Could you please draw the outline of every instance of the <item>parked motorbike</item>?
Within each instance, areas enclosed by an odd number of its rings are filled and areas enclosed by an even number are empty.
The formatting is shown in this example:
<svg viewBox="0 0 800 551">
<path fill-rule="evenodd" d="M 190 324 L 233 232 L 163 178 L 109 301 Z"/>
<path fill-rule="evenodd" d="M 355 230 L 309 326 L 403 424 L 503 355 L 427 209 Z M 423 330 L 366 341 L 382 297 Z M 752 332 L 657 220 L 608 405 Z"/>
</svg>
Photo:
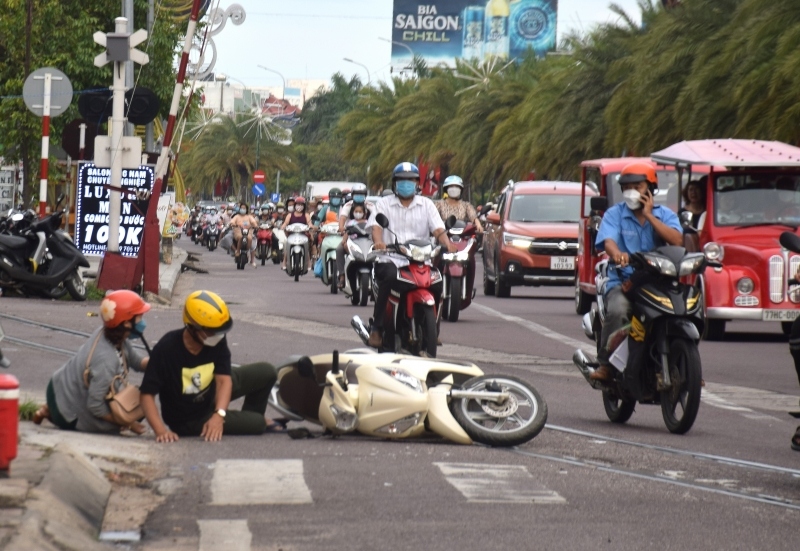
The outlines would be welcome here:
<svg viewBox="0 0 800 551">
<path fill-rule="evenodd" d="M 448 235 L 459 251 L 452 253 L 446 252 L 442 254 L 442 275 L 443 279 L 442 312 L 443 319 L 453 322 L 458 321 L 460 311 L 466 309 L 474 298 L 475 254 L 478 248 L 476 236 L 476 228 L 474 224 L 456 220 L 453 216 L 446 223 Z"/>
<path fill-rule="evenodd" d="M 437 351 L 437 317 L 435 300 L 429 288 L 441 279 L 441 273 L 430 263 L 440 251 L 440 246 L 434 247 L 429 240 L 412 240 L 402 244 L 387 245 L 387 252 L 393 251 L 399 255 L 394 257 L 398 266 L 398 277 L 408 282 L 413 282 L 415 288 L 398 296 L 393 293 L 389 298 L 383 331 L 383 343 L 380 352 L 394 352 L 435 358 Z M 368 329 L 357 314 L 351 321 L 351 325 L 367 347 L 372 323 Z M 388 219 L 380 212 L 375 219 L 384 229 L 388 229 Z"/>
<path fill-rule="evenodd" d="M 239 247 L 240 253 L 237 255 L 234 254 L 235 263 L 238 270 L 244 270 L 246 266 L 248 261 L 249 249 L 247 245 L 247 237 L 249 234 L 250 229 L 245 227 L 241 229 L 241 235 L 242 233 L 240 248 Z M 235 244 L 233 249 L 235 252 Z"/>
<path fill-rule="evenodd" d="M 299 277 L 307 272 L 306 265 L 309 252 L 309 240 L 308 233 L 311 229 L 307 224 L 297 223 L 293 223 L 286 227 L 288 251 L 285 253 L 289 255 L 287 258 L 287 273 L 290 277 L 294 277 L 295 281 L 299 281 Z"/>
<path fill-rule="evenodd" d="M 88 261 L 74 244 L 70 235 L 61 229 L 64 211 L 58 209 L 64 197 L 60 197 L 52 214 L 32 223 L 16 235 L 8 235 L 0 234 L 0 287 L 13 289 L 25 293 L 38 293 L 53 297 L 62 296 L 64 288 L 74 300 L 81 301 L 86 300 L 86 288 L 79 267 L 89 267 Z"/>
<path fill-rule="evenodd" d="M 263 221 L 258 225 L 258 230 L 256 235 L 257 239 L 257 245 L 256 254 L 257 258 L 261 260 L 261 265 L 264 266 L 267 259 L 272 257 L 272 223 L 268 221 Z"/>
<path fill-rule="evenodd" d="M 680 434 L 688 432 L 696 419 L 700 404 L 702 372 L 701 361 L 697 346 L 704 324 L 702 289 L 681 282 L 680 278 L 694 274 L 702 274 L 707 266 L 721 266 L 715 262 L 709 262 L 702 253 L 687 253 L 683 247 L 663 246 L 652 252 L 630 254 L 630 265 L 635 269 L 630 281 L 633 287 L 625 294 L 631 299 L 632 307 L 631 323 L 609 339 L 609 347 L 613 352 L 610 357 L 614 379 L 608 382 L 589 379 L 598 364 L 591 362 L 580 348 L 573 354 L 573 361 L 592 387 L 601 391 L 606 414 L 613 423 L 625 423 L 632 415 L 636 404 L 660 404 L 664 421 L 670 432 Z M 608 278 L 609 262 L 604 259 L 596 268 L 597 301 L 583 319 L 584 332 L 599 345 L 601 329 L 606 317 L 604 294 Z"/>
<path fill-rule="evenodd" d="M 218 245 L 221 232 L 221 225 L 219 223 L 208 225 L 204 232 L 204 238 L 207 247 L 210 252 L 216 249 L 217 245 Z"/>
<path fill-rule="evenodd" d="M 339 227 L 338 223 L 327 223 L 320 226 L 320 233 L 324 236 L 322 240 L 320 251 L 320 257 L 323 261 L 322 280 L 323 284 L 330 287 L 331 294 L 337 294 L 338 290 L 338 276 L 336 262 L 336 249 L 342 241 L 342 237 L 339 231 Z"/>
<path fill-rule="evenodd" d="M 4 356 L 2 352 L 2 349 L 0 349 L 0 367 L 5 368 L 6 368 L 10 367 L 10 361 L 6 358 Z M 4 338 L 4 332 L 2 326 L 2 324 L 0 324 L 0 341 L 1 343 Z"/>
<path fill-rule="evenodd" d="M 345 259 L 345 286 L 343 291 L 346 297 L 350 298 L 352 304 L 366 306 L 372 294 L 372 267 L 377 257 L 376 253 L 372 248 L 371 232 L 364 221 L 347 228 L 348 238 L 346 245 L 347 253 Z"/>
<path fill-rule="evenodd" d="M 340 355 L 336 352 L 309 357 L 292 358 L 278 367 L 278 380 L 272 391 L 269 404 L 291 420 L 304 420 L 321 425 L 330 433 L 338 435 L 356 432 L 381 438 L 399 439 L 419 436 L 428 431 L 460 444 L 480 443 L 491 446 L 518 446 L 533 439 L 543 428 L 547 419 L 547 405 L 537 390 L 528 382 L 508 375 L 485 375 L 477 365 L 467 362 L 448 362 L 391 354 L 377 354 L 369 350 L 351 350 Z"/>
</svg>

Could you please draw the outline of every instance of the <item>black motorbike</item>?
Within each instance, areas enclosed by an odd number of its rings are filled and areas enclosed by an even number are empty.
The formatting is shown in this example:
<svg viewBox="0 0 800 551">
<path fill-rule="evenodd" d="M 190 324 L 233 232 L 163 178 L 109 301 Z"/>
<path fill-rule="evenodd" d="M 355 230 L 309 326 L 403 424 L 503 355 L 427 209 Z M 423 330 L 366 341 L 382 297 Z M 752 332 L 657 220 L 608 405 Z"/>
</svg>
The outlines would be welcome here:
<svg viewBox="0 0 800 551">
<path fill-rule="evenodd" d="M 242 228 L 241 233 L 242 237 L 241 238 L 240 251 L 239 255 L 234 255 L 236 265 L 238 270 L 244 270 L 248 262 L 249 250 L 247 244 L 247 239 L 249 232 L 249 228 Z M 236 245 L 234 242 L 234 250 Z"/>
<path fill-rule="evenodd" d="M 219 242 L 220 233 L 220 229 L 218 224 L 209 224 L 204 233 L 203 237 L 206 243 L 207 248 L 210 252 L 215 250 Z"/>
<path fill-rule="evenodd" d="M 613 379 L 609 381 L 594 380 L 589 377 L 598 366 L 579 349 L 573 354 L 573 361 L 593 388 L 601 391 L 606 414 L 613 423 L 624 423 L 632 416 L 636 404 L 660 404 L 664 421 L 671 433 L 683 434 L 690 430 L 699 411 L 702 375 L 701 361 L 697 346 L 704 324 L 702 290 L 695 285 L 682 282 L 681 278 L 702 274 L 707 266 L 720 266 L 715 262 L 708 261 L 702 253 L 687 253 L 683 247 L 663 246 L 650 253 L 636 253 L 629 256 L 634 273 L 625 292 L 632 304 L 631 323 L 609 339 Z M 597 266 L 598 301 L 583 318 L 583 329 L 599 348 L 601 330 L 606 314 L 603 295 L 608 279 L 609 266 L 606 260 Z"/>
<path fill-rule="evenodd" d="M 56 298 L 68 292 L 73 299 L 80 301 L 86 300 L 87 290 L 79 268 L 90 266 L 86 258 L 77 248 L 69 235 L 61 229 L 64 211 L 58 209 L 63 197 L 58 201 L 53 213 L 40 220 L 32 222 L 14 235 L 0 234 L 0 287 L 15 290 L 24 294 L 40 294 Z"/>
</svg>

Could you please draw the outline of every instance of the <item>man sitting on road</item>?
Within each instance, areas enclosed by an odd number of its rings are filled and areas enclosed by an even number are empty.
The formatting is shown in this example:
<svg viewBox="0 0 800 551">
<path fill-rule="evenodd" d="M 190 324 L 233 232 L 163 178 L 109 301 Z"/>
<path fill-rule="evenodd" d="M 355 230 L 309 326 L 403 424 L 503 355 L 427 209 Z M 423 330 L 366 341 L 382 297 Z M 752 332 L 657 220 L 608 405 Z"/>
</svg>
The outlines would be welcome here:
<svg viewBox="0 0 800 551">
<path fill-rule="evenodd" d="M 647 252 L 665 244 L 683 246 L 682 228 L 676 214 L 665 206 L 654 206 L 653 193 L 658 187 L 655 170 L 648 163 L 636 162 L 624 167 L 619 178 L 624 200 L 608 209 L 603 217 L 595 243 L 598 250 L 605 250 L 611 262 L 617 265 L 620 269 L 609 268 L 609 280 L 605 291 L 606 319 L 601 331 L 601 344 L 598 356 L 599 367 L 589 376 L 595 380 L 611 380 L 612 373 L 609 363 L 610 352 L 608 348 L 610 337 L 630 321 L 631 305 L 624 293 L 634 270 L 629 266 L 631 253 Z"/>
<path fill-rule="evenodd" d="M 148 422 L 155 432 L 157 442 L 174 442 L 181 436 L 201 436 L 207 441 L 219 441 L 223 434 L 240 435 L 252 435 L 279 430 L 280 424 L 265 418 L 269 395 L 277 377 L 275 368 L 267 363 L 257 363 L 231 368 L 231 354 L 227 344 L 226 335 L 233 325 L 227 305 L 217 294 L 209 291 L 195 291 L 186 298 L 183 315 L 184 328 L 166 333 L 153 348 L 146 373 L 141 385 L 141 404 Z M 229 401 L 245 397 L 241 411 L 228 411 Z M 160 395 L 162 420 L 155 403 L 155 395 Z"/>
<path fill-rule="evenodd" d="M 450 252 L 455 252 L 458 248 L 449 240 L 443 222 L 431 199 L 416 195 L 420 178 L 419 170 L 413 163 L 406 162 L 396 165 L 392 176 L 394 195 L 384 197 L 377 202 L 370 218 L 370 222 L 375 250 L 386 250 L 383 228 L 375 222 L 378 213 L 384 214 L 389 220 L 389 229 L 394 233 L 386 235 L 393 241 L 395 237 L 401 244 L 411 240 L 427 240 L 431 234 Z M 391 291 L 404 291 L 411 285 L 398 280 L 397 266 L 390 261 L 376 263 L 374 269 L 375 278 L 378 288 L 369 343 L 371 347 L 379 348 L 382 344 L 382 333 L 385 313 Z M 442 291 L 442 284 L 441 280 L 431 286 L 430 290 L 438 306 Z"/>
</svg>

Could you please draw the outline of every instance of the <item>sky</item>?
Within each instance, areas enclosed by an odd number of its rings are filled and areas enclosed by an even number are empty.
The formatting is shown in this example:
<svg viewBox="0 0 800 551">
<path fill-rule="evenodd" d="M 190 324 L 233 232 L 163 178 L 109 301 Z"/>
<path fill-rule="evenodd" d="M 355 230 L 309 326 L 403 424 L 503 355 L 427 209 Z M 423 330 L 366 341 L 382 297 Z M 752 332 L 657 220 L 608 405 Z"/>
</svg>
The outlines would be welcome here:
<svg viewBox="0 0 800 551">
<path fill-rule="evenodd" d="M 216 72 L 228 75 L 232 81 L 255 87 L 282 86 L 281 76 L 258 68 L 259 64 L 281 73 L 285 79 L 316 79 L 329 80 L 334 73 L 340 72 L 349 78 L 356 73 L 366 83 L 368 69 L 371 82 L 391 80 L 390 66 L 391 44 L 379 39 L 391 37 L 393 18 L 393 0 L 235 0 L 246 12 L 245 22 L 235 27 L 229 19 L 220 33 L 213 37 L 217 51 Z M 619 18 L 608 9 L 611 0 L 558 0 L 558 39 L 572 31 L 587 31 L 597 24 L 615 21 Z M 636 0 L 614 0 L 638 21 L 640 16 Z M 226 8 L 235 3 L 219 0 L 219 7 Z M 342 58 L 349 58 L 365 66 L 347 62 Z M 217 4 L 217 0 L 212 0 L 212 6 Z"/>
</svg>

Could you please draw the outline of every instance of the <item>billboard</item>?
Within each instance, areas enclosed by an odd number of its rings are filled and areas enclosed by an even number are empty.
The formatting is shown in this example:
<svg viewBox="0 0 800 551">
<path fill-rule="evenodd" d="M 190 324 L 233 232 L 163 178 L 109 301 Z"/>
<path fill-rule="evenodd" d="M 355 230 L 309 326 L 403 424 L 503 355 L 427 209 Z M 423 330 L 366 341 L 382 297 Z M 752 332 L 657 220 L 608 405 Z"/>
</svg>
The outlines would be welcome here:
<svg viewBox="0 0 800 551">
<path fill-rule="evenodd" d="M 97 167 L 91 163 L 81 163 L 78 170 L 77 199 L 74 237 L 76 246 L 85 255 L 103 256 L 107 248 L 109 228 L 109 197 L 110 169 Z M 127 191 L 121 194 L 121 217 L 119 231 L 119 251 L 121 255 L 133 257 L 138 256 L 151 191 L 155 180 L 153 167 L 144 164 L 136 169 L 123 169 L 121 187 Z M 149 197 L 144 200 L 139 197 Z"/>
<path fill-rule="evenodd" d="M 448 66 L 455 66 L 455 58 L 485 60 L 492 58 L 508 60 L 519 57 L 528 50 L 533 50 L 541 57 L 556 47 L 557 13 L 558 0 L 436 0 L 424 3 L 417 0 L 394 0 L 392 39 L 392 66 L 395 71 L 407 69 L 413 56 L 421 56 L 431 67 L 442 63 Z"/>
</svg>

